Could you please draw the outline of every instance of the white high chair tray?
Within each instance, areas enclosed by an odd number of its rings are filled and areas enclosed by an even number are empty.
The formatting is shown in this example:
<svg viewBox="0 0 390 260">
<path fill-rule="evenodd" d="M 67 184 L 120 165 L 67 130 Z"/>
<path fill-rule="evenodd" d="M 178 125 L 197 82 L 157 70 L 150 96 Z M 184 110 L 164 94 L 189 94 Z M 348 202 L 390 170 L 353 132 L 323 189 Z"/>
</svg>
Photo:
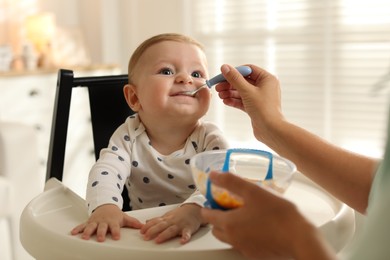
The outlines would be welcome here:
<svg viewBox="0 0 390 260">
<path fill-rule="evenodd" d="M 96 242 L 94 236 L 90 241 L 83 240 L 78 236 L 70 236 L 70 230 L 75 226 L 85 221 L 88 217 L 85 205 L 85 201 L 71 190 L 55 179 L 51 179 L 46 183 L 45 191 L 30 202 L 22 212 L 20 227 L 20 238 L 23 246 L 32 256 L 39 260 L 66 259 L 104 259 L 169 260 L 181 259 L 192 260 L 207 259 L 220 260 L 236 260 L 244 258 L 229 246 L 217 240 L 212 234 L 209 226 L 203 227 L 194 235 L 189 243 L 181 245 L 178 239 L 173 239 L 165 243 L 157 245 L 152 241 L 144 241 L 138 230 L 130 229 L 122 229 L 120 241 L 115 241 L 108 237 L 104 243 Z M 337 251 L 341 250 L 353 235 L 355 226 L 353 210 L 332 197 L 298 173 L 284 196 L 298 205 L 303 214 L 315 224 L 324 234 L 328 240 Z M 128 214 L 137 218 L 142 221 L 161 215 L 176 206 L 174 205 L 128 212 Z"/>
</svg>

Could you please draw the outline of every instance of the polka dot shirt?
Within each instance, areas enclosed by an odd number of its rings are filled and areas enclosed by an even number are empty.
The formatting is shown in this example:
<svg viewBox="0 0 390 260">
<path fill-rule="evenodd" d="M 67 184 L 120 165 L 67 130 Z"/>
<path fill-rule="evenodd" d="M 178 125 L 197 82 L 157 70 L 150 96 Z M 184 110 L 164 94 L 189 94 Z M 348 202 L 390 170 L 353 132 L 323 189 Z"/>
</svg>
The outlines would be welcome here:
<svg viewBox="0 0 390 260">
<path fill-rule="evenodd" d="M 184 147 L 180 150 L 176 151 L 169 155 L 162 155 L 153 148 L 143 125 L 140 121 L 137 114 L 127 118 L 125 122 L 116 130 L 110 140 L 107 148 L 103 149 L 100 153 L 99 159 L 91 169 L 88 182 L 86 199 L 90 213 L 99 206 L 105 204 L 114 204 L 121 208 L 123 203 L 121 195 L 124 185 L 129 190 L 130 206 L 133 210 L 179 203 L 194 203 L 202 205 L 205 199 L 197 190 L 192 177 L 189 163 L 192 156 L 203 151 L 217 149 L 225 149 L 229 146 L 227 140 L 223 137 L 221 132 L 214 124 L 207 122 L 200 124 L 188 138 Z"/>
</svg>

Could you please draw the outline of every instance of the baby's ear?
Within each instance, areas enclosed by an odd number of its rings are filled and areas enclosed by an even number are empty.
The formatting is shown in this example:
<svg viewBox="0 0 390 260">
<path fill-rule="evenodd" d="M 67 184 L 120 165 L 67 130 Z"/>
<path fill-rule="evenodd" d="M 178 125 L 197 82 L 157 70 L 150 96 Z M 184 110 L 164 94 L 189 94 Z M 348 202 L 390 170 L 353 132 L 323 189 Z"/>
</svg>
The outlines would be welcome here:
<svg viewBox="0 0 390 260">
<path fill-rule="evenodd" d="M 141 105 L 138 98 L 136 86 L 135 86 L 131 84 L 128 84 L 124 86 L 123 90 L 126 101 L 129 106 L 134 112 L 138 112 L 139 108 L 140 110 Z"/>
</svg>

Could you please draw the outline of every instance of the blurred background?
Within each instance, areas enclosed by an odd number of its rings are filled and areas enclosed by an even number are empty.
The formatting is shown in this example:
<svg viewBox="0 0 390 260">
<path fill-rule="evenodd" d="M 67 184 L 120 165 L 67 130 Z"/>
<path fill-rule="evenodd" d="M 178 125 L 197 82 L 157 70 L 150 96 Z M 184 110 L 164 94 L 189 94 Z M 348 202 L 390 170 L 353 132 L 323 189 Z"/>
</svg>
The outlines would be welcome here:
<svg viewBox="0 0 390 260">
<path fill-rule="evenodd" d="M 356 0 L 329 0 L 321 1 L 307 0 L 263 1 L 245 0 L 241 1 L 217 0 L 207 1 L 171 0 L 165 1 L 141 0 L 71 0 L 67 1 L 51 0 L 0 0 L 0 46 L 4 49 L 11 48 L 14 61 L 13 67 L 18 67 L 18 57 L 32 51 L 43 67 L 53 65 L 57 67 L 85 66 L 93 64 L 117 64 L 122 72 L 126 74 L 128 58 L 140 42 L 153 35 L 164 32 L 178 32 L 188 34 L 196 38 L 206 46 L 211 75 L 219 72 L 220 64 L 229 63 L 235 65 L 253 63 L 263 67 L 278 75 L 283 87 L 283 108 L 288 118 L 331 141 L 347 148 L 375 156 L 380 156 L 383 148 L 387 97 L 383 90 L 389 85 L 390 65 L 390 2 L 383 0 L 362 1 Z M 249 123 L 239 123 L 246 116 L 237 111 L 232 111 L 222 106 L 220 102 L 215 102 L 215 107 L 210 112 L 210 119 L 216 120 L 233 142 L 250 142 L 251 134 Z"/>
<path fill-rule="evenodd" d="M 385 143 L 386 126 L 388 107 L 388 90 L 390 86 L 390 1 L 384 0 L 239 0 L 161 0 L 0 0 L 0 121 L 21 123 L 33 127 L 37 134 L 37 155 L 37 176 L 42 184 L 45 170 L 57 69 L 62 68 L 74 69 L 76 75 L 120 74 L 127 73 L 127 64 L 132 51 L 146 38 L 163 32 L 176 32 L 190 35 L 204 44 L 208 58 L 210 75 L 217 74 L 222 63 L 229 63 L 235 66 L 248 63 L 256 64 L 276 74 L 281 81 L 282 91 L 282 108 L 288 119 L 324 138 L 347 149 L 375 157 L 381 157 Z M 253 138 L 250 122 L 244 113 L 224 106 L 214 93 L 211 109 L 205 118 L 218 124 L 235 147 L 267 148 Z M 78 148 L 70 146 L 67 155 L 69 163 L 67 170 L 71 174 L 67 181 L 70 186 L 83 197 L 85 188 L 84 183 L 73 176 L 86 171 L 93 162 L 92 154 L 77 155 Z M 90 132 L 87 127 L 88 115 L 78 116 L 73 127 L 80 127 L 79 136 L 74 136 L 79 146 L 90 145 Z M 80 99 L 74 102 L 78 110 L 86 109 L 82 98 L 85 93 L 79 93 Z M 18 260 L 28 256 L 18 253 Z"/>
</svg>

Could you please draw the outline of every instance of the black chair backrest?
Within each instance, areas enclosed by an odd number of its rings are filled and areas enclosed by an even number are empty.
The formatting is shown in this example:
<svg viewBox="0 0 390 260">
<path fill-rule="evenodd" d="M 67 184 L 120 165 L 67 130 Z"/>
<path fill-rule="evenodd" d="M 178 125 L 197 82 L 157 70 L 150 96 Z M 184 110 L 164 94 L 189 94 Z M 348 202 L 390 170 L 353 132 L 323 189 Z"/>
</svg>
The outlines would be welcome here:
<svg viewBox="0 0 390 260">
<path fill-rule="evenodd" d="M 61 69 L 58 73 L 57 86 L 54 106 L 48 159 L 47 166 L 46 180 L 54 177 L 61 181 L 63 177 L 64 163 L 68 128 L 69 116 L 72 93 L 73 87 L 87 87 L 89 95 L 91 119 L 95 156 L 98 160 L 100 149 L 107 147 L 109 139 L 117 127 L 124 122 L 127 117 L 134 113 L 127 104 L 123 94 L 123 87 L 128 81 L 127 75 L 98 76 L 84 77 L 74 77 L 73 71 Z M 128 210 L 128 197 L 124 196 L 124 210 Z M 127 193 L 126 189 L 123 194 Z"/>
</svg>

